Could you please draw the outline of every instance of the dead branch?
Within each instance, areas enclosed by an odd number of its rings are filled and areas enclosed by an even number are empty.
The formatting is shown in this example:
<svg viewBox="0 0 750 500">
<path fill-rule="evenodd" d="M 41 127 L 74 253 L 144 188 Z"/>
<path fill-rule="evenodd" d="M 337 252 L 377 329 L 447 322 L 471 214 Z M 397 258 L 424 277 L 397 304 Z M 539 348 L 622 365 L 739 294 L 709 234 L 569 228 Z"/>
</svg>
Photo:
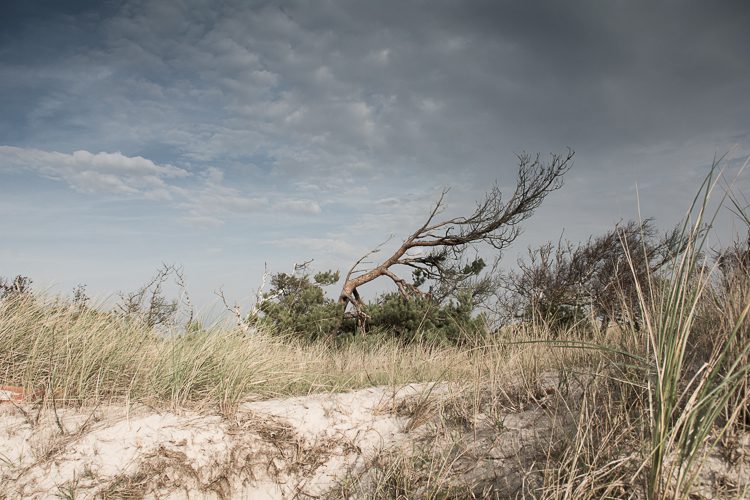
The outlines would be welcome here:
<svg viewBox="0 0 750 500">
<path fill-rule="evenodd" d="M 163 287 L 173 273 L 179 273 L 178 268 L 172 264 L 163 263 L 154 276 L 144 285 L 134 292 L 126 293 L 120 293 L 120 302 L 116 307 L 121 314 L 130 318 L 139 318 L 150 328 L 171 323 L 178 309 L 177 301 L 168 301 L 162 293 Z"/>
<path fill-rule="evenodd" d="M 189 295 L 186 281 L 184 275 L 183 266 L 175 266 L 174 269 L 176 283 L 180 291 L 180 298 L 186 308 L 189 316 L 185 322 L 186 328 L 192 324 L 195 316 L 195 309 Z"/>
<path fill-rule="evenodd" d="M 235 303 L 234 305 L 230 306 L 226 299 L 223 289 L 213 292 L 220 298 L 226 310 L 232 314 L 235 318 L 237 327 L 244 333 L 248 333 L 250 327 L 246 319 L 242 316 L 240 306 Z"/>
</svg>

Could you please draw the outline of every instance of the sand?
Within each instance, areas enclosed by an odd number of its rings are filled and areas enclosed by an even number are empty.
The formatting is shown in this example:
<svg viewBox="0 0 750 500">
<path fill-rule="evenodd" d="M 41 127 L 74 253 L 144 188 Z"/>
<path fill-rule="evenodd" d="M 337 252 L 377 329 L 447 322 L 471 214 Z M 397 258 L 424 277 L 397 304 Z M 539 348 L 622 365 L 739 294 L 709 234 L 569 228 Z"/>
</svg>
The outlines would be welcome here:
<svg viewBox="0 0 750 500">
<path fill-rule="evenodd" d="M 155 498 L 280 498 L 315 497 L 327 492 L 348 474 L 355 472 L 366 463 L 369 456 L 405 439 L 404 427 L 408 419 L 388 410 L 402 400 L 435 388 L 424 384 L 406 386 L 399 389 L 381 387 L 340 394 L 323 394 L 246 403 L 230 416 L 193 411 L 161 412 L 139 406 L 126 408 L 114 406 L 73 410 L 43 411 L 38 414 L 34 408 L 5 403 L 0 406 L 0 498 L 51 498 L 60 497 L 91 498 L 104 495 Z"/>
<path fill-rule="evenodd" d="M 440 469 L 442 486 L 480 497 L 511 498 L 543 484 L 541 469 L 549 452 L 576 433 L 575 405 L 582 395 L 581 386 L 563 386 L 554 371 L 537 376 L 532 404 L 498 409 L 491 406 L 464 415 L 470 422 L 446 415 L 453 404 L 472 402 L 472 394 L 462 394 L 459 385 L 412 384 L 401 387 L 378 387 L 344 393 L 329 393 L 244 403 L 228 414 L 217 409 L 163 411 L 139 405 L 54 410 L 12 400 L 0 403 L 0 499 L 93 498 L 227 499 L 358 498 L 381 471 L 375 464 L 391 452 L 406 454 L 436 452 L 439 459 L 449 458 Z M 707 451 L 706 460 L 694 488 L 695 498 L 738 498 L 750 491 L 750 433 L 744 432 L 732 437 L 733 445 Z M 416 471 L 416 496 L 433 481 L 419 479 L 436 471 Z"/>
</svg>

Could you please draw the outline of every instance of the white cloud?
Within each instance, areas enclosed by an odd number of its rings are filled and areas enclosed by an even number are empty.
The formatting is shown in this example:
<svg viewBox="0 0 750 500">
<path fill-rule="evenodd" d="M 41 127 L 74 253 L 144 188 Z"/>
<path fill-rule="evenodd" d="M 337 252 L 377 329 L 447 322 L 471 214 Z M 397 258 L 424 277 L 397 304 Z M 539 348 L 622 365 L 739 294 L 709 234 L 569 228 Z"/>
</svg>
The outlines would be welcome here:
<svg viewBox="0 0 750 500">
<path fill-rule="evenodd" d="M 94 193 L 112 193 L 165 199 L 169 199 L 168 185 L 164 180 L 190 176 L 189 171 L 167 164 L 158 164 L 140 156 L 129 157 L 119 152 L 111 153 L 93 153 L 83 150 L 76 151 L 71 154 L 6 146 L 0 146 L 0 169 L 16 169 L 32 171 L 50 178 L 62 181 L 78 191 Z"/>
<path fill-rule="evenodd" d="M 180 220 L 184 223 L 188 225 L 200 228 L 215 228 L 220 227 L 224 225 L 224 220 L 215 217 L 204 215 L 188 215 L 181 218 Z"/>
<path fill-rule="evenodd" d="M 276 203 L 275 207 L 280 210 L 294 213 L 317 214 L 321 212 L 321 207 L 316 201 L 301 199 L 288 199 Z"/>
<path fill-rule="evenodd" d="M 392 197 L 385 198 L 379 199 L 373 202 L 376 205 L 383 206 L 393 208 L 397 207 L 401 204 L 402 200 L 400 198 Z"/>
<path fill-rule="evenodd" d="M 164 202 L 172 199 L 172 194 L 166 189 L 156 189 L 151 191 L 144 193 L 144 198 L 154 201 L 160 201 Z"/>
<path fill-rule="evenodd" d="M 318 201 L 307 198 L 294 198 L 288 190 L 283 192 L 248 188 L 245 181 L 240 187 L 226 183 L 224 170 L 210 166 L 195 176 L 184 169 L 167 164 L 160 164 L 140 156 L 129 157 L 120 153 L 93 153 L 83 150 L 76 151 L 70 154 L 9 146 L 0 146 L 0 171 L 27 171 L 63 182 L 78 192 L 102 195 L 119 195 L 165 203 L 182 211 L 181 221 L 197 227 L 216 227 L 222 225 L 228 217 L 248 215 L 266 211 L 272 207 L 276 213 L 311 215 L 322 213 Z M 188 178 L 188 182 L 175 185 L 175 179 Z"/>
<path fill-rule="evenodd" d="M 225 217 L 233 215 L 245 215 L 258 212 L 268 205 L 268 200 L 264 197 L 249 196 L 237 189 L 223 184 L 223 174 L 219 169 L 211 168 L 206 172 L 206 179 L 204 184 L 194 187 L 183 194 L 183 200 L 178 206 L 188 213 L 182 220 L 192 225 L 211 227 L 222 224 Z"/>
<path fill-rule="evenodd" d="M 390 49 L 381 49 L 383 50 L 372 51 L 367 55 L 367 59 L 371 61 L 380 65 L 388 65 L 390 58 Z"/>
</svg>

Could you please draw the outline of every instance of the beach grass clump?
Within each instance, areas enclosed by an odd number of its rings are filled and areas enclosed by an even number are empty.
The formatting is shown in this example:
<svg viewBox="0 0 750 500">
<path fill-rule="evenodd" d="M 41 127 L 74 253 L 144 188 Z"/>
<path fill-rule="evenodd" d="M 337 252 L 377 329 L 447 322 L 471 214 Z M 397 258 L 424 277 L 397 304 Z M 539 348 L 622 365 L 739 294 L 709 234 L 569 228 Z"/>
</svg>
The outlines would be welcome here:
<svg viewBox="0 0 750 500">
<path fill-rule="evenodd" d="M 5 385 L 23 386 L 29 394 L 43 394 L 61 404 L 88 404 L 129 401 L 147 401 L 151 404 L 236 403 L 244 399 L 303 394 L 325 391 L 342 391 L 377 385 L 394 385 L 425 381 L 456 380 L 481 372 L 480 365 L 501 363 L 493 357 L 507 358 L 512 355 L 506 347 L 491 345 L 483 350 L 468 350 L 444 344 L 414 343 L 407 345 L 383 333 L 359 341 L 337 342 L 311 342 L 258 329 L 247 332 L 225 326 L 168 334 L 118 314 L 36 294 L 26 293 L 0 300 L 0 377 Z"/>
</svg>

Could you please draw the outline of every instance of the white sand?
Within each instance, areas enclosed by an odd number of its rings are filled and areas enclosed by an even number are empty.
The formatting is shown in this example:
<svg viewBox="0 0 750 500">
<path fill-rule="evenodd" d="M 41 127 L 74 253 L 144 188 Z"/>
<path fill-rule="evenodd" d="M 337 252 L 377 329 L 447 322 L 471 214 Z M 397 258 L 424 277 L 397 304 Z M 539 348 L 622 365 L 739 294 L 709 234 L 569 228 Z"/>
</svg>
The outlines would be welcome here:
<svg viewBox="0 0 750 500">
<path fill-rule="evenodd" d="M 350 471 L 362 466 L 370 455 L 403 439 L 406 419 L 386 410 L 405 396 L 415 396 L 432 388 L 427 385 L 409 385 L 397 391 L 381 387 L 340 394 L 324 394 L 247 403 L 231 419 L 191 412 L 156 412 L 141 408 L 128 414 L 125 408 L 113 407 L 75 411 L 62 410 L 57 413 L 65 432 L 61 431 L 51 410 L 42 414 L 38 423 L 33 408 L 27 408 L 28 417 L 11 404 L 0 405 L 0 498 L 54 498 L 75 491 L 75 498 L 91 498 L 104 492 L 131 492 L 151 498 L 290 498 L 319 495 L 329 490 Z"/>
<path fill-rule="evenodd" d="M 415 384 L 396 389 L 381 387 L 339 394 L 323 394 L 245 403 L 230 418 L 204 412 L 159 412 L 154 409 L 114 407 L 76 410 L 45 411 L 39 414 L 31 404 L 20 409 L 12 403 L 0 403 L 0 498 L 117 498 L 202 499 L 267 499 L 318 498 L 335 491 L 335 487 L 348 476 L 368 480 L 365 465 L 381 451 L 398 447 L 408 451 L 418 438 L 427 436 L 430 448 L 464 446 L 446 469 L 445 485 L 488 485 L 495 491 L 517 492 L 524 482 L 540 480 L 528 474 L 532 462 L 543 461 L 553 435 L 575 427 L 575 419 L 555 409 L 557 376 L 538 376 L 537 387 L 542 399 L 539 405 L 505 413 L 499 421 L 479 412 L 474 415 L 475 427 L 444 432 L 420 419 L 418 429 L 410 429 L 409 418 L 394 410 L 409 397 L 411 406 L 427 398 L 460 397 L 460 392 L 445 385 Z M 743 456 L 729 460 L 712 451 L 695 485 L 705 498 L 716 497 L 716 484 L 750 484 L 750 434 L 742 434 L 735 450 Z M 568 392 L 568 398 L 580 398 Z"/>
</svg>

